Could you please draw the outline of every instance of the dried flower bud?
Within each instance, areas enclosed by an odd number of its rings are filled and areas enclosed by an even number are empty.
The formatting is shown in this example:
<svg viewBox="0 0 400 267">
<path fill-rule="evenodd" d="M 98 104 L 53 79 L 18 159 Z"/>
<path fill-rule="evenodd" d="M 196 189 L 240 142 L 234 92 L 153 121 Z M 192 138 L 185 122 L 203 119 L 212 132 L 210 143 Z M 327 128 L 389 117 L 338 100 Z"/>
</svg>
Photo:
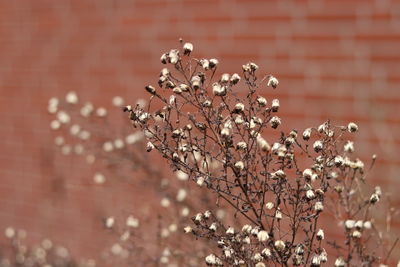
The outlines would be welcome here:
<svg viewBox="0 0 400 267">
<path fill-rule="evenodd" d="M 326 251 L 325 250 L 324 248 L 323 250 L 319 256 L 320 260 L 322 263 L 326 263 L 328 259 L 328 255 Z"/>
<path fill-rule="evenodd" d="M 347 127 L 348 131 L 352 133 L 358 131 L 358 128 L 357 124 L 353 123 L 355 122 L 350 122 Z"/>
<path fill-rule="evenodd" d="M 177 64 L 180 58 L 179 57 L 179 50 L 175 49 L 172 49 L 168 54 L 168 59 L 169 63 L 174 64 L 174 65 Z"/>
<path fill-rule="evenodd" d="M 339 167 L 343 165 L 344 164 L 344 160 L 342 156 L 338 155 L 334 158 L 334 162 L 337 167 Z"/>
<path fill-rule="evenodd" d="M 202 66 L 204 70 L 209 70 L 210 68 L 210 64 L 208 60 L 206 59 L 202 59 L 201 58 L 200 63 Z"/>
<path fill-rule="evenodd" d="M 363 223 L 363 227 L 366 229 L 371 229 L 372 227 L 372 225 L 370 221 L 366 221 Z"/>
<path fill-rule="evenodd" d="M 218 65 L 219 61 L 217 59 L 213 58 L 209 60 L 209 68 L 213 69 L 214 68 Z"/>
<path fill-rule="evenodd" d="M 361 238 L 361 234 L 362 235 L 360 231 L 357 230 L 353 231 L 352 236 L 352 237 L 357 239 Z"/>
<path fill-rule="evenodd" d="M 193 50 L 193 44 L 191 43 L 185 43 L 183 47 L 184 53 L 184 55 L 190 55 L 190 54 Z"/>
<path fill-rule="evenodd" d="M 379 195 L 375 193 L 373 193 L 370 198 L 370 203 L 373 204 L 377 203 L 380 199 Z"/>
<path fill-rule="evenodd" d="M 230 80 L 233 85 L 237 84 L 240 80 L 241 79 L 239 75 L 236 73 L 235 73 L 231 76 Z"/>
<path fill-rule="evenodd" d="M 272 254 L 270 250 L 271 249 L 265 248 L 264 248 L 261 253 L 264 257 L 269 258 L 273 255 Z"/>
<path fill-rule="evenodd" d="M 271 174 L 271 178 L 274 179 L 278 179 L 278 178 L 282 179 L 286 178 L 286 175 L 284 171 L 282 170 L 278 170 L 272 173 Z"/>
<path fill-rule="evenodd" d="M 321 266 L 321 263 L 319 255 L 314 255 L 311 260 L 311 265 L 312 267 L 316 267 Z"/>
<path fill-rule="evenodd" d="M 236 148 L 238 150 L 244 150 L 248 147 L 247 146 L 246 142 L 241 141 L 237 143 Z"/>
<path fill-rule="evenodd" d="M 203 186 L 205 180 L 204 177 L 200 176 L 201 177 L 198 177 L 196 182 L 198 186 L 201 186 L 199 187 Z"/>
<path fill-rule="evenodd" d="M 191 83 L 194 89 L 196 90 L 200 88 L 201 84 L 201 78 L 198 76 L 193 76 L 191 80 Z"/>
<path fill-rule="evenodd" d="M 273 76 L 269 76 L 268 83 L 267 81 L 267 86 L 270 86 L 274 88 L 274 89 L 278 86 L 279 82 L 278 79 L 277 79 Z"/>
<path fill-rule="evenodd" d="M 223 128 L 221 131 L 221 136 L 224 137 L 228 137 L 230 134 L 230 132 L 228 128 Z"/>
<path fill-rule="evenodd" d="M 174 87 L 173 90 L 173 92 L 177 94 L 181 94 L 182 93 L 182 89 L 179 87 Z"/>
<path fill-rule="evenodd" d="M 106 228 L 112 228 L 114 225 L 115 221 L 114 217 L 110 217 L 106 218 L 105 224 Z"/>
<path fill-rule="evenodd" d="M 146 146 L 147 150 L 147 152 L 153 151 L 152 150 L 156 147 L 152 144 L 154 143 L 148 142 Z"/>
<path fill-rule="evenodd" d="M 234 164 L 234 165 L 237 170 L 243 170 L 244 168 L 244 163 L 241 161 L 239 161 Z"/>
<path fill-rule="evenodd" d="M 271 108 L 272 112 L 277 112 L 279 110 L 280 104 L 279 100 L 277 99 L 273 99 L 272 102 Z"/>
<path fill-rule="evenodd" d="M 252 226 L 247 224 L 242 227 L 242 231 L 243 233 L 247 233 L 247 234 L 251 233 L 252 227 Z"/>
<path fill-rule="evenodd" d="M 316 202 L 314 206 L 314 210 L 317 212 L 319 212 L 323 211 L 324 207 L 322 203 L 323 202 Z"/>
<path fill-rule="evenodd" d="M 126 226 L 130 227 L 135 228 L 139 227 L 139 220 L 133 216 L 131 214 L 126 220 Z"/>
<path fill-rule="evenodd" d="M 238 113 L 242 112 L 243 111 L 245 107 L 244 104 L 240 103 L 237 103 L 234 108 L 233 111 L 233 112 Z"/>
<path fill-rule="evenodd" d="M 162 54 L 162 55 L 160 59 L 161 63 L 163 64 L 167 64 L 168 56 L 168 55 L 169 54 L 166 53 Z"/>
<path fill-rule="evenodd" d="M 323 240 L 324 238 L 324 231 L 321 229 L 319 229 L 316 236 L 318 240 Z"/>
<path fill-rule="evenodd" d="M 263 230 L 259 232 L 258 231 L 257 237 L 259 242 L 264 242 L 268 240 L 269 238 L 268 232 Z"/>
<path fill-rule="evenodd" d="M 227 90 L 225 86 L 223 86 L 217 82 L 212 85 L 213 90 L 213 94 L 217 96 L 225 96 L 227 92 Z"/>
<path fill-rule="evenodd" d="M 308 140 L 310 139 L 311 134 L 312 130 L 311 128 L 307 128 L 303 133 L 303 139 L 307 141 Z"/>
<path fill-rule="evenodd" d="M 315 152 L 319 152 L 322 151 L 323 147 L 323 142 L 319 140 L 318 140 L 314 142 L 313 147 Z"/>
<path fill-rule="evenodd" d="M 257 99 L 257 103 L 258 103 L 260 107 L 262 107 L 266 106 L 267 102 L 267 101 L 264 97 L 260 96 L 258 96 Z"/>
<path fill-rule="evenodd" d="M 216 223 L 212 223 L 209 228 L 211 231 L 215 232 L 217 229 L 217 224 Z"/>
<path fill-rule="evenodd" d="M 272 202 L 267 202 L 265 205 L 266 209 L 270 210 L 273 209 L 274 205 Z"/>
<path fill-rule="evenodd" d="M 305 169 L 303 172 L 303 177 L 307 180 L 311 180 L 311 178 L 313 174 L 312 170 L 310 169 Z"/>
<path fill-rule="evenodd" d="M 70 92 L 68 92 L 66 96 L 66 99 L 65 99 L 68 104 L 77 104 L 78 102 L 78 97 L 76 93 L 77 92 L 72 91 Z"/>
<path fill-rule="evenodd" d="M 270 123 L 272 128 L 276 129 L 281 123 L 281 119 L 279 117 L 275 116 L 271 118 Z"/>
<path fill-rule="evenodd" d="M 282 212 L 278 209 L 280 208 L 278 208 L 275 213 L 275 217 L 277 220 L 281 220 L 283 216 L 282 217 Z"/>
<path fill-rule="evenodd" d="M 255 253 L 253 257 L 253 260 L 257 262 L 261 262 L 264 258 L 262 257 L 260 253 Z"/>
<path fill-rule="evenodd" d="M 312 199 L 316 198 L 315 197 L 314 191 L 310 189 L 311 190 L 307 190 L 306 193 L 306 197 L 311 200 Z"/>
<path fill-rule="evenodd" d="M 278 241 L 275 241 L 274 245 L 275 247 L 278 251 L 282 251 L 284 250 L 286 246 L 284 242 L 285 241 L 280 240 L 276 240 Z"/>
<path fill-rule="evenodd" d="M 359 230 L 363 228 L 363 221 L 362 220 L 358 220 L 355 224 L 356 225 L 354 225 L 357 230 Z"/>
<path fill-rule="evenodd" d="M 340 257 L 336 259 L 334 265 L 336 267 L 345 267 L 346 264 L 344 259 Z"/>
<path fill-rule="evenodd" d="M 223 73 L 225 74 L 222 74 L 220 81 L 222 83 L 228 83 L 230 79 L 230 75 L 227 73 Z"/>
<path fill-rule="evenodd" d="M 354 142 L 350 141 L 347 141 L 344 146 L 344 151 L 347 152 L 351 153 L 354 152 Z"/>
<path fill-rule="evenodd" d="M 355 225 L 355 221 L 353 220 L 346 220 L 344 224 L 346 229 L 348 230 L 353 228 Z"/>
<path fill-rule="evenodd" d="M 236 232 L 235 231 L 233 227 L 229 227 L 226 231 L 226 234 L 231 235 L 232 235 Z"/>
<path fill-rule="evenodd" d="M 243 124 L 244 122 L 244 121 L 241 115 L 239 115 L 235 117 L 235 123 L 239 125 Z"/>
</svg>

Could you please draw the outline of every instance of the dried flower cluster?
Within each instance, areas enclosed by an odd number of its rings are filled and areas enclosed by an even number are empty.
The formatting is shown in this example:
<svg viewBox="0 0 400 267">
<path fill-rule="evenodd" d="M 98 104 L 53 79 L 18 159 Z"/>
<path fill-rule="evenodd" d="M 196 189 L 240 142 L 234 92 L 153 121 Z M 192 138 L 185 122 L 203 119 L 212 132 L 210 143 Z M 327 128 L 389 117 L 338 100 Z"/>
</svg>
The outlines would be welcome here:
<svg viewBox="0 0 400 267">
<path fill-rule="evenodd" d="M 165 178 L 171 175 L 152 163 L 143 150 L 146 145 L 142 131 L 131 132 L 131 128 L 126 125 L 125 116 L 120 125 L 109 110 L 115 109 L 118 116 L 125 102 L 122 97 L 113 97 L 112 107 L 96 107 L 92 102 L 85 102 L 81 105 L 81 100 L 76 92 L 68 92 L 64 99 L 55 98 L 49 99 L 48 110 L 54 117 L 49 126 L 56 133 L 55 144 L 62 155 L 83 158 L 86 163 L 96 170 L 92 177 L 93 185 L 107 187 L 112 183 L 119 182 L 132 184 L 136 186 L 143 186 L 143 191 L 157 188 L 158 200 L 147 203 L 155 211 L 150 214 L 144 215 L 135 210 L 131 211 L 136 215 L 121 215 L 121 210 L 112 211 L 112 214 L 104 214 L 104 226 L 117 240 L 102 255 L 102 260 L 116 266 L 128 265 L 133 261 L 144 266 L 152 266 L 157 263 L 173 265 L 178 263 L 185 266 L 198 266 L 201 257 L 196 253 L 191 252 L 187 244 L 190 240 L 185 242 L 177 241 L 183 232 L 178 230 L 184 226 L 185 222 L 191 211 L 202 207 L 206 207 L 214 201 L 207 197 L 198 197 L 199 191 L 186 186 L 187 175 L 181 171 L 176 173 L 176 179 Z M 145 107 L 147 103 L 143 100 L 138 100 L 136 106 Z M 140 225 L 139 221 L 150 222 Z M 207 245 L 199 246 L 200 250 Z"/>
<path fill-rule="evenodd" d="M 383 196 L 379 186 L 368 196 L 363 188 L 368 171 L 363 162 L 354 155 L 355 147 L 349 136 L 358 131 L 358 126 L 352 122 L 344 126 L 336 126 L 328 121 L 300 132 L 294 129 L 287 133 L 277 132 L 283 120 L 276 114 L 281 107 L 278 99 L 269 100 L 263 97 L 263 91 L 277 88 L 280 82 L 270 74 L 258 79 L 258 66 L 251 62 L 243 65 L 241 74 L 218 73 L 219 60 L 213 59 L 197 59 L 192 57 L 193 45 L 187 42 L 179 49 L 173 49 L 161 56 L 161 62 L 167 66 L 160 71 L 158 86 L 146 85 L 145 90 L 151 95 L 148 107 L 128 106 L 124 109 L 135 127 L 140 127 L 148 140 L 147 151 L 157 150 L 170 164 L 171 168 L 204 189 L 215 193 L 218 199 L 217 204 L 221 201 L 230 205 L 230 212 L 238 216 L 241 227 L 237 228 L 224 224 L 210 211 L 201 212 L 193 216 L 193 225 L 185 227 L 184 231 L 211 241 L 221 249 L 205 257 L 205 262 L 212 266 L 319 266 L 323 265 L 350 266 L 360 264 L 364 266 L 385 265 L 391 251 L 379 252 L 376 248 L 382 245 L 372 217 L 373 211 Z M 328 235 L 328 226 L 320 222 L 325 213 L 342 224 L 342 239 L 336 239 Z M 372 156 L 371 168 L 377 157 Z"/>
</svg>

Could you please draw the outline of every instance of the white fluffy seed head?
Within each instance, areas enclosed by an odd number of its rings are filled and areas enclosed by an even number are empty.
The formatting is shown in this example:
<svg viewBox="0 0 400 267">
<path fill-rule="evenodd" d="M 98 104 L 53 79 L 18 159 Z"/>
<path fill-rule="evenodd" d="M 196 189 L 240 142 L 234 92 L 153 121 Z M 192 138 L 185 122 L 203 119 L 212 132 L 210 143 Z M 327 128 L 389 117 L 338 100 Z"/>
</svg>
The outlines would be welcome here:
<svg viewBox="0 0 400 267">
<path fill-rule="evenodd" d="M 358 125 L 353 122 L 350 122 L 347 126 L 348 131 L 352 133 L 358 131 Z"/>
<path fill-rule="evenodd" d="M 75 91 L 72 91 L 68 92 L 65 98 L 66 102 L 69 104 L 77 104 L 79 99 L 78 100 L 78 96 Z"/>
<path fill-rule="evenodd" d="M 264 242 L 268 240 L 269 238 L 268 232 L 263 230 L 261 231 L 259 231 L 257 235 L 258 241 L 260 242 Z"/>
<path fill-rule="evenodd" d="M 183 47 L 184 53 L 186 55 L 190 55 L 190 54 L 193 50 L 193 44 L 188 42 L 186 43 L 185 43 Z"/>
<path fill-rule="evenodd" d="M 276 240 L 278 241 L 275 241 L 274 245 L 275 247 L 278 251 L 282 251 L 284 250 L 286 246 L 284 242 L 285 241 L 280 240 Z"/>
<path fill-rule="evenodd" d="M 273 76 L 270 76 L 267 82 L 267 86 L 270 86 L 274 88 L 274 89 L 278 86 L 279 82 L 278 79 Z"/>
</svg>

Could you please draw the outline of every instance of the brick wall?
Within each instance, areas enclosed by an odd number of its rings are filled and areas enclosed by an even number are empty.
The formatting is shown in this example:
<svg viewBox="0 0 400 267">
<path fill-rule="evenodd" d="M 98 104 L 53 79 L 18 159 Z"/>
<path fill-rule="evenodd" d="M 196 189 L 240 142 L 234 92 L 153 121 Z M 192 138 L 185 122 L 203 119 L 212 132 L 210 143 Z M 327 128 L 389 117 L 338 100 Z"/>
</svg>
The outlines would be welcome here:
<svg viewBox="0 0 400 267">
<path fill-rule="evenodd" d="M 242 64 L 250 60 L 256 62 L 264 72 L 272 73 L 280 79 L 280 88 L 272 93 L 281 100 L 283 121 L 301 130 L 304 126 L 318 125 L 328 118 L 338 124 L 356 120 L 361 129 L 356 138 L 356 148 L 364 160 L 374 153 L 378 155 L 377 165 L 371 175 L 371 183 L 380 185 L 392 194 L 393 207 L 400 207 L 400 198 L 395 194 L 400 184 L 398 177 L 400 141 L 400 2 L 392 0 L 281 1 L 249 0 L 196 0 L 178 1 L 142 0 L 128 1 L 120 0 L 4 1 L 0 3 L 0 137 L 1 141 L 0 170 L 0 230 L 10 225 L 27 230 L 34 240 L 49 236 L 71 248 L 75 254 L 96 257 L 99 243 L 107 242 L 107 236 L 101 234 L 98 219 L 119 204 L 129 209 L 138 197 L 130 193 L 120 196 L 87 185 L 89 170 L 72 160 L 64 160 L 53 150 L 46 107 L 49 97 L 64 95 L 67 91 L 75 90 L 85 99 L 101 104 L 109 103 L 112 96 L 120 95 L 132 100 L 144 96 L 142 85 L 155 80 L 160 68 L 159 59 L 162 52 L 176 46 L 179 36 L 194 43 L 197 56 L 217 57 L 221 62 L 221 68 L 228 72 L 239 71 Z"/>
</svg>

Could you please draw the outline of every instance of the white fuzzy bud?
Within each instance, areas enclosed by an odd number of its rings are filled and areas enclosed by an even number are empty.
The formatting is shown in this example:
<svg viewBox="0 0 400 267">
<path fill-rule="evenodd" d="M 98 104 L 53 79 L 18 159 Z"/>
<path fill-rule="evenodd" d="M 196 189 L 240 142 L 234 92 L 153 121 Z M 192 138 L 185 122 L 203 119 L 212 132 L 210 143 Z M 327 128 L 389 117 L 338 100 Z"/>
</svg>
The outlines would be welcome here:
<svg viewBox="0 0 400 267">
<path fill-rule="evenodd" d="M 284 242 L 285 241 L 280 240 L 276 240 L 278 241 L 275 241 L 274 245 L 275 247 L 278 251 L 282 251 L 284 250 L 286 246 Z"/>
<path fill-rule="evenodd" d="M 274 88 L 274 89 L 278 86 L 279 82 L 278 79 L 273 76 L 270 76 L 267 83 L 267 86 L 270 86 Z"/>
<path fill-rule="evenodd" d="M 272 102 L 271 108 L 273 112 L 277 112 L 279 110 L 280 104 L 280 103 L 278 99 L 273 99 Z"/>
<path fill-rule="evenodd" d="M 274 208 L 274 204 L 271 202 L 267 202 L 265 205 L 266 209 L 270 210 Z"/>
<path fill-rule="evenodd" d="M 324 231 L 321 229 L 319 229 L 316 236 L 318 240 L 323 240 L 324 238 Z"/>
<path fill-rule="evenodd" d="M 241 161 L 239 161 L 234 164 L 235 168 L 239 170 L 243 170 L 244 168 L 244 163 Z"/>
<path fill-rule="evenodd" d="M 204 183 L 205 180 L 204 177 L 200 176 L 201 177 L 198 177 L 196 182 L 198 186 L 202 187 Z"/>
<path fill-rule="evenodd" d="M 217 229 L 217 224 L 216 223 L 212 223 L 209 228 L 209 230 L 213 231 L 214 233 Z"/>
<path fill-rule="evenodd" d="M 345 228 L 349 230 L 350 229 L 352 229 L 355 225 L 356 222 L 353 220 L 346 220 L 344 226 L 345 224 Z"/>
<path fill-rule="evenodd" d="M 263 107 L 267 105 L 267 101 L 264 97 L 260 96 L 257 97 L 257 102 L 259 105 L 259 106 Z"/>
<path fill-rule="evenodd" d="M 355 122 L 350 122 L 347 127 L 348 131 L 352 133 L 358 131 L 358 128 L 357 124 L 353 123 Z"/>
<path fill-rule="evenodd" d="M 268 232 L 263 230 L 259 232 L 258 231 L 257 237 L 259 242 L 264 242 L 268 240 L 269 238 Z"/>
<path fill-rule="evenodd" d="M 227 128 L 223 128 L 221 131 L 221 136 L 224 137 L 228 137 L 230 134 L 230 130 Z"/>
<path fill-rule="evenodd" d="M 214 68 L 219 64 L 219 61 L 217 59 L 213 58 L 209 60 L 209 68 L 213 69 Z"/>
<path fill-rule="evenodd" d="M 190 55 L 190 54 L 193 50 L 193 44 L 191 43 L 185 43 L 183 47 L 184 53 L 184 55 Z"/>
<path fill-rule="evenodd" d="M 247 224 L 242 227 L 242 232 L 246 233 L 250 233 L 252 229 L 252 226 Z"/>
<path fill-rule="evenodd" d="M 315 198 L 315 196 L 314 191 L 310 189 L 311 190 L 307 190 L 306 193 L 306 197 L 310 200 Z"/>
<path fill-rule="evenodd" d="M 229 227 L 226 231 L 226 234 L 231 235 L 232 235 L 236 232 L 235 231 L 233 227 Z"/>
<path fill-rule="evenodd" d="M 65 99 L 68 104 L 77 104 L 78 102 L 78 97 L 76 93 L 77 92 L 72 91 L 68 93 L 67 94 Z"/>
<path fill-rule="evenodd" d="M 270 123 L 271 127 L 275 129 L 281 124 L 281 119 L 279 117 L 275 116 L 271 118 Z"/>
<path fill-rule="evenodd" d="M 303 139 L 305 140 L 309 140 L 311 135 L 312 130 L 311 128 L 307 128 L 303 133 Z"/>
<path fill-rule="evenodd" d="M 344 259 L 340 257 L 336 259 L 334 265 L 336 267 L 345 267 L 346 263 Z"/>
<path fill-rule="evenodd" d="M 315 152 L 320 152 L 323 148 L 323 142 L 319 140 L 318 140 L 314 142 L 313 147 Z"/>
<path fill-rule="evenodd" d="M 323 211 L 324 207 L 322 203 L 323 202 L 316 202 L 314 206 L 314 210 L 318 212 L 319 212 Z"/>
<path fill-rule="evenodd" d="M 213 94 L 217 96 L 225 96 L 227 91 L 226 92 L 226 87 L 216 82 L 212 86 Z"/>
<path fill-rule="evenodd" d="M 237 73 L 234 73 L 231 77 L 230 79 L 231 83 L 235 85 L 236 84 L 240 81 L 241 78 L 240 77 Z"/>
<path fill-rule="evenodd" d="M 230 75 L 227 73 L 223 73 L 225 74 L 222 74 L 220 81 L 222 83 L 228 83 L 230 79 Z"/>
<path fill-rule="evenodd" d="M 347 141 L 344 146 L 344 151 L 347 152 L 351 153 L 354 152 L 355 148 L 354 150 L 354 142 L 350 141 Z"/>
<path fill-rule="evenodd" d="M 139 220 L 133 216 L 131 214 L 126 220 L 126 226 L 130 227 L 135 228 L 139 227 Z"/>
</svg>

